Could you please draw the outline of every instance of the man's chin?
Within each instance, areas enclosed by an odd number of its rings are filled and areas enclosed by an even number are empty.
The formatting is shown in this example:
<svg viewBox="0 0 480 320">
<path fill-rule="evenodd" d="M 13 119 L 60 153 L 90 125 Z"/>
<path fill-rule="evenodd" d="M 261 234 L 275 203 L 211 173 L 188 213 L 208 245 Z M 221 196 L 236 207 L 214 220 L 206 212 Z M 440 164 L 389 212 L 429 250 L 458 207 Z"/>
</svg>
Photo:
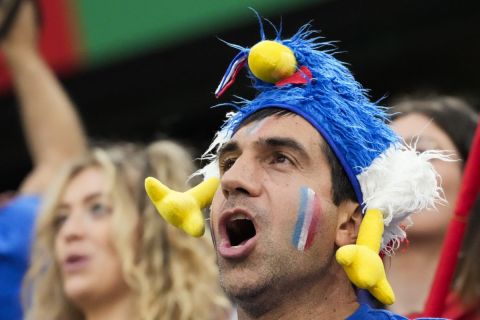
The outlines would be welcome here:
<svg viewBox="0 0 480 320">
<path fill-rule="evenodd" d="M 220 279 L 221 285 L 226 294 L 232 299 L 242 301 L 257 297 L 263 293 L 269 286 L 270 281 L 269 281 L 262 276 L 262 272 L 259 270 L 254 270 L 242 268 L 233 268 L 235 269 L 221 270 L 220 273 Z"/>
<path fill-rule="evenodd" d="M 262 285 L 258 283 L 244 283 L 239 281 L 239 282 L 233 284 L 227 283 L 222 282 L 221 285 L 223 289 L 229 298 L 237 303 L 242 304 L 241 302 L 249 303 L 253 301 L 258 300 L 267 290 L 268 286 Z"/>
<path fill-rule="evenodd" d="M 229 298 L 238 306 L 239 310 L 248 314 L 253 318 L 259 317 L 267 312 L 276 305 L 275 301 L 271 301 L 271 287 L 272 283 L 270 281 L 266 281 L 257 277 L 257 279 L 235 279 L 238 281 L 231 281 L 224 279 L 221 280 L 221 286 Z"/>
</svg>

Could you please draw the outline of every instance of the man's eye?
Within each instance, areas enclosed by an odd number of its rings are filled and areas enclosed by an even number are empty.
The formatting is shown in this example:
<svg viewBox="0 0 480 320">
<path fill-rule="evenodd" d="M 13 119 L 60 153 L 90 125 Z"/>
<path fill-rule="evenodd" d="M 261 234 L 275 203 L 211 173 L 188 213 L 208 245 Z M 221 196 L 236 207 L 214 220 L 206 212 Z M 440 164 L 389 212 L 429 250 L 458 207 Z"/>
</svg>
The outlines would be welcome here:
<svg viewBox="0 0 480 320">
<path fill-rule="evenodd" d="M 292 163 L 292 161 L 285 155 L 281 153 L 275 153 L 273 156 L 272 160 L 272 164 L 279 164 L 288 163 Z"/>
<path fill-rule="evenodd" d="M 277 155 L 276 155 L 275 159 L 277 163 L 283 163 L 289 160 L 288 159 L 288 158 L 281 154 Z"/>
<path fill-rule="evenodd" d="M 225 172 L 231 168 L 234 164 L 236 160 L 236 158 L 226 158 L 220 162 L 220 170 L 221 172 Z"/>
</svg>

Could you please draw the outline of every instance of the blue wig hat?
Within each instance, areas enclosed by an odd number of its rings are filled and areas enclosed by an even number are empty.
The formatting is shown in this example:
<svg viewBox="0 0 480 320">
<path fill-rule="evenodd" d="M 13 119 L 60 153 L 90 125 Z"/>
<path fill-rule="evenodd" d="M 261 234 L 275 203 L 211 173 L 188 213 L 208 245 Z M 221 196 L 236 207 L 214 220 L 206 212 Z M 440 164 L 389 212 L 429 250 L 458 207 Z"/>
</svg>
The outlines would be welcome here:
<svg viewBox="0 0 480 320">
<path fill-rule="evenodd" d="M 403 142 L 388 126 L 389 120 L 384 108 L 369 100 L 365 90 L 354 78 L 345 65 L 333 56 L 330 43 L 321 43 L 306 24 L 290 39 L 281 40 L 279 31 L 275 40 L 265 40 L 261 21 L 261 41 L 251 48 L 231 45 L 240 51 L 230 64 L 215 93 L 219 96 L 232 85 L 240 69 L 245 67 L 258 93 L 253 100 L 242 100 L 236 104 L 229 104 L 236 110 L 227 115 L 227 119 L 203 157 L 211 162 L 198 172 L 206 178 L 219 177 L 219 171 L 216 150 L 229 140 L 247 118 L 258 111 L 267 108 L 278 108 L 288 110 L 304 118 L 319 132 L 334 152 L 344 169 L 365 215 L 361 224 L 356 244 L 341 247 L 336 253 L 337 261 L 342 265 L 351 281 L 360 288 L 366 288 L 383 303 L 390 304 L 394 302 L 394 295 L 387 281 L 379 253 L 391 254 L 406 236 L 403 225 L 411 213 L 427 208 L 434 207 L 436 203 L 444 201 L 437 174 L 428 160 L 449 158 L 438 151 L 432 150 L 420 153 Z"/>
<path fill-rule="evenodd" d="M 231 104 L 236 111 L 227 115 L 227 120 L 206 152 L 203 158 L 210 160 L 209 164 L 199 171 L 206 178 L 219 175 L 215 152 L 221 145 L 230 139 L 245 119 L 259 110 L 274 107 L 288 110 L 304 118 L 319 132 L 334 152 L 344 169 L 352 185 L 359 203 L 365 211 L 371 207 L 382 211 L 385 228 L 383 234 L 381 248 L 385 254 L 391 253 L 405 237 L 405 228 L 400 224 L 413 212 L 435 206 L 436 202 L 443 201 L 441 188 L 438 186 L 437 175 L 429 161 L 434 158 L 446 158 L 441 152 L 431 151 L 419 153 L 404 144 L 388 125 L 388 116 L 384 108 L 369 100 L 365 90 L 354 78 L 345 65 L 333 56 L 331 43 L 318 43 L 319 37 L 311 37 L 315 32 L 311 30 L 309 25 L 305 25 L 290 39 L 281 40 L 279 31 L 275 40 L 266 40 L 261 22 L 261 41 L 251 48 L 244 48 L 232 45 L 240 51 L 231 63 L 216 92 L 217 96 L 221 95 L 233 82 L 240 69 L 245 67 L 258 94 L 252 101 L 244 100 L 236 104 Z"/>
<path fill-rule="evenodd" d="M 219 170 L 216 152 L 224 143 L 228 142 L 244 121 L 251 115 L 264 108 L 278 108 L 288 110 L 304 118 L 320 133 L 336 155 L 348 176 L 364 215 L 358 233 L 356 243 L 340 247 L 336 253 L 336 260 L 344 269 L 348 277 L 357 287 L 367 289 L 384 304 L 394 303 L 394 294 L 388 282 L 379 252 L 390 254 L 406 236 L 401 224 L 413 212 L 435 206 L 436 201 L 444 201 L 436 174 L 429 160 L 434 159 L 447 159 L 448 157 L 437 151 L 416 152 L 412 147 L 404 145 L 403 141 L 389 128 L 385 110 L 368 99 L 366 92 L 342 63 L 333 57 L 329 43 L 319 43 L 308 26 L 303 26 L 291 39 L 281 40 L 279 31 L 275 40 L 265 40 L 261 22 L 261 41 L 249 49 L 231 45 L 240 51 L 230 64 L 216 92 L 217 97 L 232 85 L 240 69 L 246 67 L 258 94 L 252 101 L 244 100 L 232 105 L 236 111 L 228 114 L 227 120 L 202 158 L 211 161 L 197 173 L 202 174 L 206 180 L 195 187 L 183 193 L 172 190 L 152 177 L 146 178 L 145 185 L 147 193 L 162 217 L 172 224 L 195 236 L 203 235 L 204 221 L 200 209 L 210 205 L 219 184 Z"/>
</svg>

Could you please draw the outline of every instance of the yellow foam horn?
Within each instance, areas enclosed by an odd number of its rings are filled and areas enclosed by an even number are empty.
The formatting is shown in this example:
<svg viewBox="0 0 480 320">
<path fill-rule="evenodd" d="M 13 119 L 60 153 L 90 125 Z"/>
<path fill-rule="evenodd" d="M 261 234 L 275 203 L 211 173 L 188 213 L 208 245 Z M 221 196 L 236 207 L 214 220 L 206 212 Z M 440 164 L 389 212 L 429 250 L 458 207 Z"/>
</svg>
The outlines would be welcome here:
<svg viewBox="0 0 480 320">
<path fill-rule="evenodd" d="M 258 43 L 251 48 L 248 57 L 248 67 L 255 76 L 263 81 L 270 83 L 275 83 L 292 75 L 296 72 L 297 62 L 292 50 L 286 46 L 278 42 L 269 40 L 265 40 Z"/>
<path fill-rule="evenodd" d="M 204 219 L 201 210 L 210 204 L 219 185 L 219 178 L 211 178 L 204 181 L 195 187 L 185 192 L 178 192 L 170 189 L 154 178 L 148 177 L 145 181 L 145 188 L 148 195 L 158 212 L 167 222 L 181 229 L 187 233 L 195 237 L 199 237 L 203 235 L 205 228 Z"/>
<path fill-rule="evenodd" d="M 360 226 L 356 244 L 343 246 L 336 251 L 336 261 L 342 266 L 351 282 L 360 288 L 369 290 L 371 294 L 381 302 L 388 305 L 394 303 L 395 299 L 394 293 L 386 277 L 384 266 L 379 254 L 384 227 L 382 211 L 375 209 L 368 209 Z"/>
</svg>

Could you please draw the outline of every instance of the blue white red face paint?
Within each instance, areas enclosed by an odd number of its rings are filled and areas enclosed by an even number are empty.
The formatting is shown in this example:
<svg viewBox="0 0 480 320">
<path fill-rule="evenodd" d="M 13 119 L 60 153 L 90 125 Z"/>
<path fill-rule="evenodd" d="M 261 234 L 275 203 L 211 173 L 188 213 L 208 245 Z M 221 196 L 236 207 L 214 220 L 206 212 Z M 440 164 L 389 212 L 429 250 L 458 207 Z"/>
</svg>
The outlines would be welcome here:
<svg viewBox="0 0 480 320">
<path fill-rule="evenodd" d="M 297 221 L 293 232 L 292 243 L 296 248 L 297 250 L 304 251 L 308 249 L 312 245 L 321 211 L 320 204 L 318 198 L 313 190 L 307 187 L 302 187 L 300 190 L 300 196 L 299 209 L 297 215 Z"/>
<path fill-rule="evenodd" d="M 247 133 L 248 135 L 252 135 L 258 133 L 266 123 L 269 119 L 268 117 L 261 120 L 255 122 L 247 129 Z"/>
</svg>

